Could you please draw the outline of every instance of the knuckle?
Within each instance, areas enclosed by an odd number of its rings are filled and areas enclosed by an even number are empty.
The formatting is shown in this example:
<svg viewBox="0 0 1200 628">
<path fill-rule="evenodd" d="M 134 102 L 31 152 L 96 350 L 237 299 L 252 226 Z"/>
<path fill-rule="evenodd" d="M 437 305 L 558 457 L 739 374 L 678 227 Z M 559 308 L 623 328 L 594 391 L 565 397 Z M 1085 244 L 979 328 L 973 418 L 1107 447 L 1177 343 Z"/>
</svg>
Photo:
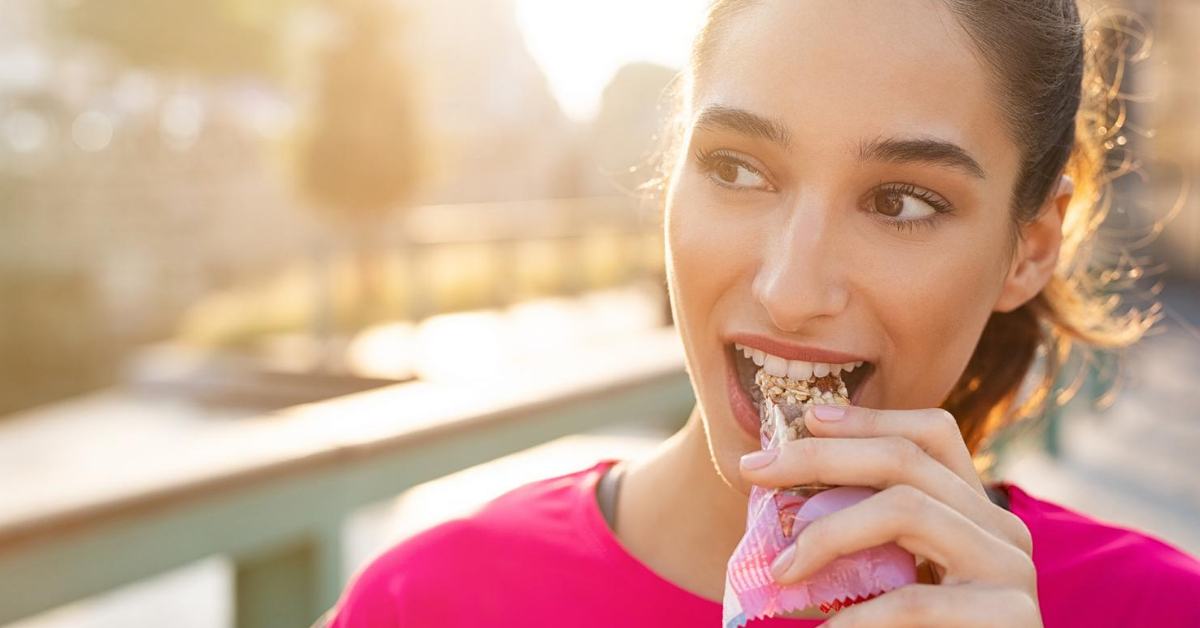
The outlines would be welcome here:
<svg viewBox="0 0 1200 628">
<path fill-rule="evenodd" d="M 829 532 L 828 515 L 817 519 L 808 524 L 801 532 L 805 539 L 805 543 L 807 547 L 820 548 L 829 548 L 832 541 Z"/>
<path fill-rule="evenodd" d="M 910 586 L 905 586 L 892 591 L 888 595 L 896 594 L 894 602 L 901 616 L 907 619 L 913 619 L 926 621 L 932 619 L 936 613 L 933 600 L 921 588 Z"/>
<path fill-rule="evenodd" d="M 1037 576 L 1036 566 L 1031 556 L 1025 553 L 1015 546 L 1005 544 L 994 554 L 993 571 L 995 577 L 1022 592 L 1036 588 Z"/>
<path fill-rule="evenodd" d="M 958 433 L 960 429 L 957 420 L 953 414 L 946 410 L 941 408 L 933 409 L 934 421 L 944 432 L 951 432 Z"/>
<path fill-rule="evenodd" d="M 882 436 L 883 432 L 881 428 L 882 418 L 881 412 L 877 409 L 871 408 L 859 408 L 863 418 L 863 423 L 866 427 L 867 436 L 872 437 Z"/>
<path fill-rule="evenodd" d="M 810 481 L 817 482 L 818 478 L 809 476 L 820 475 L 821 463 L 821 443 L 819 438 L 802 438 L 797 440 L 785 442 L 781 446 L 780 463 L 772 467 L 780 478 L 787 476 L 798 483 Z"/>
<path fill-rule="evenodd" d="M 912 520 L 919 520 L 926 508 L 928 497 L 920 490 L 910 485 L 904 484 L 896 484 L 883 491 L 891 509 L 899 516 Z"/>
<path fill-rule="evenodd" d="M 926 455 L 923 449 L 911 440 L 900 436 L 890 436 L 886 438 L 886 445 L 894 454 L 901 463 L 906 466 L 912 466 L 918 464 Z"/>
<path fill-rule="evenodd" d="M 793 448 L 795 454 L 805 459 L 813 458 L 819 455 L 820 447 L 819 439 L 815 438 L 800 438 L 800 439 L 786 443 L 785 446 Z"/>
<path fill-rule="evenodd" d="M 936 408 L 929 410 L 928 420 L 922 423 L 919 429 L 926 447 L 931 450 L 938 450 L 949 451 L 957 442 L 965 446 L 960 428 L 954 415 L 944 409 Z"/>
<path fill-rule="evenodd" d="M 1033 539 L 1030 531 L 1023 521 L 1014 515 L 1008 513 L 1015 519 L 1014 526 L 1016 532 L 1015 537 L 1015 541 L 1017 545 L 1026 556 L 1031 558 L 1033 550 Z"/>
<path fill-rule="evenodd" d="M 1033 620 L 1042 621 L 1041 612 L 1034 596 L 1027 592 L 1018 590 L 1013 592 L 1010 600 L 1008 600 L 1006 607 L 1011 610 L 1014 619 L 1019 618 L 1029 621 L 1032 625 Z"/>
<path fill-rule="evenodd" d="M 852 608 L 850 609 L 845 609 L 833 615 L 820 625 L 824 628 L 866 628 L 873 625 L 878 625 L 877 622 L 873 622 L 870 615 L 864 615 L 861 609 L 856 610 Z"/>
<path fill-rule="evenodd" d="M 1036 584 L 1037 576 L 1036 566 L 1031 557 L 1022 553 L 1017 560 L 1017 564 L 1018 576 L 1022 584 Z"/>
<path fill-rule="evenodd" d="M 1031 557 L 1033 548 L 1033 540 L 1031 532 L 1023 520 L 1016 515 L 1009 511 L 997 506 L 998 510 L 1003 522 L 1003 527 L 1006 531 L 1012 543 L 1027 557 Z"/>
</svg>

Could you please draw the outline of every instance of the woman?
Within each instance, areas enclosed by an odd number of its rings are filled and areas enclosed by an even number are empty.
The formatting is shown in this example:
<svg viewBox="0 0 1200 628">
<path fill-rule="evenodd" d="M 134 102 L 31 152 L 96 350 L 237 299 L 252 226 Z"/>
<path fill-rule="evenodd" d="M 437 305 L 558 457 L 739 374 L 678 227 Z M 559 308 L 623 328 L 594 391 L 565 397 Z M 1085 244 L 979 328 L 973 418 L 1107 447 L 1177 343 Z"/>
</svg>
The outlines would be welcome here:
<svg viewBox="0 0 1200 628">
<path fill-rule="evenodd" d="M 514 490 L 471 517 L 445 524 L 394 547 L 359 574 L 336 610 L 331 626 L 718 626 L 727 561 L 743 532 L 750 485 L 787 486 L 815 483 L 877 487 L 880 493 L 807 527 L 777 564 L 776 579 L 792 583 L 841 555 L 894 540 L 922 559 L 921 581 L 827 616 L 814 608 L 749 625 L 845 626 L 1200 626 L 1200 563 L 1159 541 L 1038 500 L 1007 482 L 985 486 L 972 460 L 984 438 L 1020 410 L 1012 406 L 1040 346 L 1047 351 L 1042 393 L 1073 338 L 1109 347 L 1132 343 L 1152 321 L 1142 316 L 1114 319 L 1073 275 L 1081 242 L 1095 225 L 1101 155 L 1094 143 L 1100 95 L 1090 89 L 1084 32 L 1073 0 L 716 0 L 697 36 L 664 169 L 668 277 L 673 309 L 698 403 L 686 426 L 643 461 L 610 461 Z M 771 451 L 759 450 L 758 417 L 742 377 L 754 360 L 790 360 L 796 368 L 847 369 L 852 407 L 817 407 L 804 418 L 814 437 Z"/>
</svg>

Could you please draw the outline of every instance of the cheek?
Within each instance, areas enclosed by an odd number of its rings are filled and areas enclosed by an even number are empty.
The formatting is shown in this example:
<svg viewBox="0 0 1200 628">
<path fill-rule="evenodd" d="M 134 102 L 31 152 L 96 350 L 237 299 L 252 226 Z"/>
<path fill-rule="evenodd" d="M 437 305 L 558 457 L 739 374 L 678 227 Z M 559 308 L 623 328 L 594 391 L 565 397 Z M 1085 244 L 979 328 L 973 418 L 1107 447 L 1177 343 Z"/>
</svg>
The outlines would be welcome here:
<svg viewBox="0 0 1200 628">
<path fill-rule="evenodd" d="M 696 184 L 689 181 L 682 184 L 668 196 L 666 215 L 666 252 L 670 269 L 669 281 L 675 305 L 677 321 L 689 342 L 699 340 L 688 335 L 712 333 L 701 342 L 713 343 L 719 330 L 708 325 L 713 313 L 722 308 L 719 304 L 750 297 L 749 293 L 737 294 L 742 285 L 749 286 L 749 276 L 756 264 L 752 251 L 759 250 L 751 222 L 739 219 L 736 213 L 720 206 L 704 195 L 695 191 Z"/>
<path fill-rule="evenodd" d="M 750 488 L 741 478 L 738 468 L 738 457 L 758 446 L 738 425 L 730 410 L 726 376 L 726 359 L 719 337 L 731 324 L 748 320 L 745 314 L 753 300 L 749 290 L 753 272 L 759 261 L 754 252 L 760 249 L 753 220 L 735 211 L 717 204 L 690 184 L 672 192 L 668 198 L 665 221 L 665 241 L 668 264 L 668 279 L 676 326 L 683 339 L 688 368 L 703 421 L 710 455 L 722 477 L 739 491 L 748 495 Z"/>
<path fill-rule="evenodd" d="M 870 291 L 874 294 L 874 307 L 892 342 L 891 367 L 884 382 L 887 407 L 901 409 L 937 407 L 951 390 L 968 362 L 990 313 L 999 288 L 997 256 L 984 255 L 981 251 L 1000 250 L 1001 246 L 977 235 L 958 238 L 945 244 L 923 250 L 913 247 L 895 252 L 886 263 L 875 262 Z"/>
</svg>

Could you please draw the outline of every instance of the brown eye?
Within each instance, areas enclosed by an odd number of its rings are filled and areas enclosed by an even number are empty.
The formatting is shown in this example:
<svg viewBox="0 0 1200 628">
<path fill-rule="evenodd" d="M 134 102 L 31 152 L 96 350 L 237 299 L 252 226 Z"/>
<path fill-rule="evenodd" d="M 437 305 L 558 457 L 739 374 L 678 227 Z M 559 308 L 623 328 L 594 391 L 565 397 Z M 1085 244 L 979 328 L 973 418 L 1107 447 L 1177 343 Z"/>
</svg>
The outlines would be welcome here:
<svg viewBox="0 0 1200 628">
<path fill-rule="evenodd" d="M 702 171 L 706 173 L 710 181 L 724 188 L 742 190 L 770 190 L 771 188 L 764 175 L 755 167 L 746 161 L 731 154 L 727 154 L 723 151 L 716 151 L 710 152 L 698 151 L 696 157 L 697 163 Z"/>
<path fill-rule="evenodd" d="M 864 209 L 877 219 L 900 229 L 912 229 L 917 226 L 931 226 L 938 220 L 955 211 L 954 207 L 937 194 L 910 183 L 903 183 L 885 187 L 881 186 L 869 191 L 862 201 Z"/>
<path fill-rule="evenodd" d="M 738 176 L 739 165 L 726 161 L 716 166 L 715 171 L 716 176 L 723 181 L 732 184 L 737 182 Z"/>
<path fill-rule="evenodd" d="M 898 187 L 879 188 L 872 192 L 867 202 L 869 210 L 888 219 L 905 221 L 918 219 L 944 212 L 949 210 L 949 206 L 945 205 L 928 193 L 908 184 Z"/>
<path fill-rule="evenodd" d="M 879 213 L 891 217 L 898 217 L 902 211 L 904 206 L 903 195 L 891 190 L 881 190 L 872 195 L 872 208 Z"/>
</svg>

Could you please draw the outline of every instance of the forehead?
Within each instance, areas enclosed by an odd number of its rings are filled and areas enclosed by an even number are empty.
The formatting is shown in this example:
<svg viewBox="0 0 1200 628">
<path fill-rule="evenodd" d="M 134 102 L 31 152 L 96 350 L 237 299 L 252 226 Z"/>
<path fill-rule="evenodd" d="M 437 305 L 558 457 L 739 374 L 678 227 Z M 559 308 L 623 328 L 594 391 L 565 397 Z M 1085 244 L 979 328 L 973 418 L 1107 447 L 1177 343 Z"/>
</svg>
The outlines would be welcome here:
<svg viewBox="0 0 1200 628">
<path fill-rule="evenodd" d="M 978 160 L 992 181 L 1010 176 L 1015 166 L 1015 149 L 1005 134 L 984 67 L 977 62 L 968 38 L 955 19 L 937 0 L 765 0 L 750 10 L 739 13 L 718 35 L 693 94 L 693 113 L 709 103 L 740 108 L 776 119 L 785 126 L 801 153 L 825 152 L 849 157 L 858 141 L 883 135 L 911 134 L 941 138 L 959 144 Z"/>
</svg>

